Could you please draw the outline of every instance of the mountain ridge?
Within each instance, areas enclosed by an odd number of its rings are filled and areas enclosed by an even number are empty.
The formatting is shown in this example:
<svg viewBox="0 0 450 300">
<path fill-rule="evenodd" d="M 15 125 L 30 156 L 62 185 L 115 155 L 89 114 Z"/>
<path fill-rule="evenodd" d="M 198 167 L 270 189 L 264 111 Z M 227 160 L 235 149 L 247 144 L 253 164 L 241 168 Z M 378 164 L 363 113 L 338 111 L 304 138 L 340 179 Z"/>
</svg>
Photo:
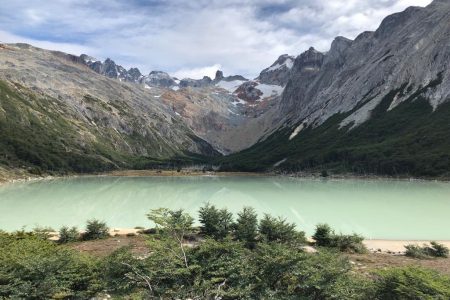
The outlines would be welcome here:
<svg viewBox="0 0 450 300">
<path fill-rule="evenodd" d="M 87 55 L 76 56 L 55 51 L 47 51 L 24 44 L 6 45 L 0 48 L 0 54 L 5 60 L 0 66 L 0 79 L 5 82 L 5 90 L 12 89 L 17 84 L 30 93 L 54 99 L 73 111 L 74 120 L 85 124 L 85 130 L 94 136 L 105 138 L 112 150 L 153 159 L 178 157 L 184 153 L 216 156 L 219 152 L 229 156 L 203 160 L 221 165 L 222 169 L 299 171 L 325 168 L 340 171 L 438 176 L 450 171 L 447 143 L 438 136 L 450 134 L 445 122 L 450 123 L 445 113 L 450 96 L 450 22 L 450 1 L 434 1 L 425 8 L 411 7 L 401 12 L 386 17 L 376 31 L 362 33 L 352 40 L 339 36 L 334 39 L 328 52 L 321 53 L 312 47 L 297 56 L 282 55 L 252 80 L 239 75 L 227 76 L 218 70 L 214 79 L 206 76 L 201 79 L 177 79 L 162 71 L 153 71 L 144 76 L 136 67 L 127 70 L 110 59 L 100 62 Z M 366 157 L 370 155 L 380 158 L 382 168 Z M 424 167 L 425 163 L 438 166 L 436 174 Z M 417 155 L 421 151 L 432 154 L 422 159 Z M 436 149 L 422 143 L 427 139 Z M 126 146 L 131 135 L 133 145 Z M 393 117 L 405 123 L 396 124 Z M 416 136 L 416 132 L 421 132 L 424 137 Z M 383 122 L 392 126 L 388 130 Z M 432 115 L 436 120 L 428 119 Z"/>
</svg>

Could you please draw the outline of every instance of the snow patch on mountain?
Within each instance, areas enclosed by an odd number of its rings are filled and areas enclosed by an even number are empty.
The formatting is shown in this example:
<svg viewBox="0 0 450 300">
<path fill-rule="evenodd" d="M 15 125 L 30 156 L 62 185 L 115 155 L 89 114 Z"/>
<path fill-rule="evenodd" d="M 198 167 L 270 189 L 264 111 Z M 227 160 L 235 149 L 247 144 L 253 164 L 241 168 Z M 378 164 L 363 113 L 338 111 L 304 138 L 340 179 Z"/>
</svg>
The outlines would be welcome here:
<svg viewBox="0 0 450 300">
<path fill-rule="evenodd" d="M 219 82 L 215 85 L 221 88 L 226 90 L 231 93 L 235 92 L 237 88 L 245 82 L 245 81 L 240 80 L 228 81 L 223 81 L 223 80 Z"/>
<path fill-rule="evenodd" d="M 258 84 L 255 88 L 261 91 L 262 93 L 260 100 L 263 99 L 270 97 L 281 95 L 284 89 L 284 87 L 278 85 Z"/>
<path fill-rule="evenodd" d="M 294 62 L 295 61 L 291 58 L 287 58 L 284 63 L 277 63 L 277 64 L 272 66 L 267 69 L 267 71 L 274 71 L 279 69 L 285 67 L 288 69 L 292 69 Z"/>
</svg>

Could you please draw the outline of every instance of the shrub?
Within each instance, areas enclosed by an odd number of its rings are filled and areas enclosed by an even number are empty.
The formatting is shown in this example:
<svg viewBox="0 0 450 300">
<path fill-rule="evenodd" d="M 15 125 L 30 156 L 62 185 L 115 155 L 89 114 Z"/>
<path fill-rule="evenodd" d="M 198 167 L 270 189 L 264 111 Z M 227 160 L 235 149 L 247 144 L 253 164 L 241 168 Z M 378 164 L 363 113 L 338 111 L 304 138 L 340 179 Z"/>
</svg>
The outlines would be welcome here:
<svg viewBox="0 0 450 300">
<path fill-rule="evenodd" d="M 87 222 L 86 230 L 82 237 L 84 241 L 85 240 L 89 240 L 102 239 L 109 237 L 109 229 L 106 224 L 107 223 L 103 222 L 94 219 Z"/>
<path fill-rule="evenodd" d="M 153 209 L 147 216 L 156 226 L 158 237 L 158 239 L 154 239 L 153 248 L 164 248 L 163 252 L 166 257 L 174 256 L 175 261 L 181 259 L 182 259 L 185 267 L 189 267 L 188 259 L 186 253 L 184 242 L 187 236 L 192 232 L 193 218 L 182 210 L 170 210 L 166 208 L 161 208 L 157 209 Z M 171 250 L 168 254 L 167 250 Z"/>
<path fill-rule="evenodd" d="M 256 239 L 257 235 L 257 225 L 258 227 L 257 215 L 254 209 L 250 207 L 244 207 L 242 211 L 238 213 L 238 216 L 235 228 L 235 233 L 236 239 L 245 243 L 247 247 L 252 248 L 255 246 Z"/>
<path fill-rule="evenodd" d="M 322 246 L 326 247 L 331 245 L 332 237 L 333 233 L 331 227 L 327 224 L 317 224 L 315 233 L 312 237 L 315 241 L 317 246 Z"/>
<path fill-rule="evenodd" d="M 436 257 L 440 257 L 447 258 L 449 255 L 449 248 L 442 244 L 440 244 L 434 241 L 432 241 L 431 243 L 430 241 L 431 247 L 432 248 L 430 248 L 432 256 Z"/>
<path fill-rule="evenodd" d="M 405 246 L 406 250 L 405 255 L 409 257 L 418 258 L 420 259 L 427 258 L 429 257 L 424 248 L 417 245 L 411 244 Z"/>
<path fill-rule="evenodd" d="M 80 235 L 78 230 L 77 227 L 74 227 L 70 228 L 66 226 L 65 226 L 61 228 L 59 232 L 59 236 L 58 243 L 62 244 L 72 242 L 74 242 L 78 240 Z"/>
<path fill-rule="evenodd" d="M 33 234 L 38 237 L 42 239 L 49 239 L 52 235 L 51 233 L 55 231 L 53 228 L 49 227 L 42 227 L 38 226 L 33 229 Z"/>
<path fill-rule="evenodd" d="M 343 252 L 360 253 L 365 253 L 367 250 L 363 243 L 364 237 L 360 236 L 356 234 L 351 234 L 353 235 L 337 235 L 333 236 L 332 241 L 331 247 L 333 247 L 337 248 L 341 251 Z"/>
<path fill-rule="evenodd" d="M 349 235 L 337 234 L 333 231 L 329 225 L 325 224 L 320 224 L 316 226 L 316 230 L 313 238 L 316 242 L 317 246 L 325 247 L 336 248 L 343 252 L 362 253 L 366 252 L 367 250 L 363 243 L 364 237 L 356 234 Z"/>
<path fill-rule="evenodd" d="M 19 235 L 0 235 L 0 299 L 90 299 L 103 289 L 102 285 L 98 279 L 99 270 L 93 260 L 74 251 L 61 247 L 50 241 L 39 238 L 33 235 Z"/>
<path fill-rule="evenodd" d="M 253 293 L 251 299 L 371 299 L 370 294 L 370 282 L 362 278 L 358 278 L 351 275 L 351 266 L 347 260 L 335 253 L 323 251 L 313 254 L 307 253 L 294 249 L 288 245 L 271 243 L 272 244 L 260 244 L 252 256 L 253 258 L 248 268 L 252 275 L 256 277 L 253 284 Z"/>
<path fill-rule="evenodd" d="M 449 253 L 449 250 L 445 245 L 432 241 L 429 246 L 425 244 L 422 247 L 417 245 L 413 245 L 413 244 L 405 246 L 406 250 L 405 255 L 410 257 L 422 259 L 426 258 L 435 257 L 448 257 Z"/>
<path fill-rule="evenodd" d="M 293 242 L 306 242 L 306 240 L 304 232 L 296 232 L 296 225 L 292 223 L 288 223 L 285 219 L 280 218 L 275 218 L 267 214 L 265 214 L 263 219 L 259 222 L 259 233 L 263 239 L 269 242 L 280 242 L 284 243 Z"/>
<path fill-rule="evenodd" d="M 227 209 L 223 209 L 219 210 L 215 206 L 208 203 L 203 207 L 200 208 L 199 213 L 199 220 L 202 225 L 201 228 L 201 233 L 207 236 L 209 236 L 217 240 L 225 238 L 230 231 L 232 227 L 233 223 L 233 218 L 231 213 Z"/>
<path fill-rule="evenodd" d="M 380 271 L 377 273 L 378 277 L 376 280 L 376 293 L 377 299 L 450 299 L 450 278 L 442 275 L 434 271 L 422 268 L 409 266 L 411 267 L 396 268 Z"/>
<path fill-rule="evenodd" d="M 116 292 L 121 294 L 130 292 L 141 286 L 141 281 L 136 274 L 142 274 L 145 272 L 143 268 L 143 261 L 138 259 L 133 256 L 128 247 L 124 247 L 115 251 L 106 257 L 101 261 L 102 273 L 102 277 L 106 284 L 109 291 Z"/>
</svg>

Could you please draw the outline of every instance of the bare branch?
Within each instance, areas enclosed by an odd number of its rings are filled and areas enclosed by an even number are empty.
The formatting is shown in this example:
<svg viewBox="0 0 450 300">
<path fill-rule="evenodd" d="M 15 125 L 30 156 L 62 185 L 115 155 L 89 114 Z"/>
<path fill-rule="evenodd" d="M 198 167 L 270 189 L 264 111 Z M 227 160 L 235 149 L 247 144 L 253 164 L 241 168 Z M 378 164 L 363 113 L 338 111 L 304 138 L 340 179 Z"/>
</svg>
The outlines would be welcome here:
<svg viewBox="0 0 450 300">
<path fill-rule="evenodd" d="M 134 274 L 140 278 L 145 281 L 151 293 L 153 293 L 153 289 L 151 284 L 150 279 L 148 276 L 140 274 L 136 269 L 136 268 L 127 263 L 122 262 L 123 265 L 127 266 L 131 269 Z"/>
</svg>

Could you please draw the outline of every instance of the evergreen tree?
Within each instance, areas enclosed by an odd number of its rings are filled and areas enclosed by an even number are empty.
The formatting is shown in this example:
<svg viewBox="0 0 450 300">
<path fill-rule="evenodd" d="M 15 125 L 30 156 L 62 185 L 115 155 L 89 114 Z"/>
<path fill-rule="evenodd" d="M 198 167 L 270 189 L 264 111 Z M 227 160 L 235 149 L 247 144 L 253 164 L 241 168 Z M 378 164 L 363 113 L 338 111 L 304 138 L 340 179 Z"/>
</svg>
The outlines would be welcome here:
<svg viewBox="0 0 450 300">
<path fill-rule="evenodd" d="M 254 209 L 250 207 L 244 207 L 242 211 L 238 213 L 238 217 L 237 222 L 235 228 L 236 228 L 235 235 L 237 240 L 245 242 L 246 246 L 249 248 L 254 248 L 256 242 L 257 232 L 258 221 L 257 220 L 257 215 Z"/>
</svg>

